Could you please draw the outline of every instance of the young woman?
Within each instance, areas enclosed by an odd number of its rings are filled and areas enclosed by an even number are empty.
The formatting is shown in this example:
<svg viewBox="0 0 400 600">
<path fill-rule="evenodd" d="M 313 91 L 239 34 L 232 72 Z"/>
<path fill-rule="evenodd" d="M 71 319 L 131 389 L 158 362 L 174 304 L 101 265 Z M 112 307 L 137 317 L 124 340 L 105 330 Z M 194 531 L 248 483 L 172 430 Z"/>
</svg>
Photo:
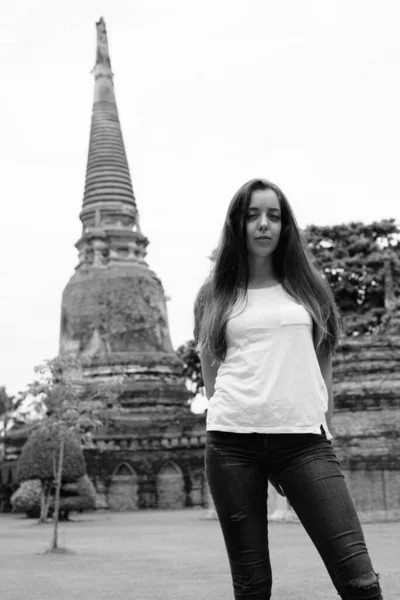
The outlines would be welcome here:
<svg viewBox="0 0 400 600">
<path fill-rule="evenodd" d="M 268 544 L 267 513 L 268 479 L 281 494 L 286 496 L 316 547 L 342 600 L 382 599 L 379 577 L 373 569 L 359 521 L 331 442 L 332 394 L 332 357 L 339 340 L 339 316 L 331 290 L 314 266 L 302 241 L 296 221 L 287 199 L 277 186 L 267 181 L 255 179 L 248 182 L 235 194 L 229 206 L 212 274 L 200 290 L 195 303 L 195 333 L 209 405 L 207 417 L 206 474 L 226 545 L 236 600 L 268 600 L 271 596 L 272 577 Z"/>
</svg>

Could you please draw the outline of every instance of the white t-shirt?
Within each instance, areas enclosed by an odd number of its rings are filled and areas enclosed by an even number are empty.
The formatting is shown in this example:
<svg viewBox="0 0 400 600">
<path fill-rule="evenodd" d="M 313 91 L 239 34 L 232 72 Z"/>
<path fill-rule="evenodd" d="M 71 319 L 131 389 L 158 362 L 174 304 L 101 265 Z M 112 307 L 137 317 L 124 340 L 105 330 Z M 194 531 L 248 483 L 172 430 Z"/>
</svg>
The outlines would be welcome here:
<svg viewBox="0 0 400 600">
<path fill-rule="evenodd" d="M 325 413 L 328 408 L 328 392 L 319 366 L 312 339 L 312 320 L 307 310 L 295 301 L 284 289 L 280 283 L 272 287 L 259 289 L 248 289 L 247 302 L 242 294 L 233 308 L 227 327 L 227 350 L 226 357 L 219 367 L 215 383 L 215 391 L 209 402 L 207 417 L 207 430 L 214 430 L 243 433 L 321 433 L 321 424 L 328 439 L 332 438 L 326 423 Z"/>
</svg>

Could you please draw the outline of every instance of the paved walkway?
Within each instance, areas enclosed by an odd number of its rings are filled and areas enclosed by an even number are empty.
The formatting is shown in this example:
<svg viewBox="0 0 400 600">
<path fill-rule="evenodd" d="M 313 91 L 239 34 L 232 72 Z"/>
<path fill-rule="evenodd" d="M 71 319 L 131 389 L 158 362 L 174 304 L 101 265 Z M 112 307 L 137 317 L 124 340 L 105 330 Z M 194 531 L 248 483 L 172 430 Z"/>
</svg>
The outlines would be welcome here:
<svg viewBox="0 0 400 600">
<path fill-rule="evenodd" d="M 0 550 L 1 600 L 233 600 L 228 564 L 218 522 L 204 519 L 204 510 L 179 511 L 141 511 L 133 513 L 101 513 L 81 515 L 73 523 L 61 524 L 60 542 L 75 553 L 64 555 L 43 555 L 49 546 L 52 532 L 52 524 L 41 525 L 18 515 L 0 515 Z M 270 546 L 274 575 L 273 600 L 338 600 L 337 596 L 319 556 L 300 525 L 293 523 L 270 523 Z M 380 572 L 386 600 L 400 600 L 400 523 L 364 524 L 364 530 L 376 571 Z"/>
</svg>

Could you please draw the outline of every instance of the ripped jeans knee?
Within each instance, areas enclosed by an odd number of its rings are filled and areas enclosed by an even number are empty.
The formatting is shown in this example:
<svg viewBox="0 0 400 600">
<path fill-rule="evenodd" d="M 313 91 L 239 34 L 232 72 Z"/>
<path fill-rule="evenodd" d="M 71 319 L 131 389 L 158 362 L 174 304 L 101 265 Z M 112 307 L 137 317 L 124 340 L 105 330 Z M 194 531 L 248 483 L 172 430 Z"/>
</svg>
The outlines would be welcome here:
<svg viewBox="0 0 400 600">
<path fill-rule="evenodd" d="M 372 571 L 356 578 L 345 585 L 343 591 L 340 595 L 343 600 L 383 600 L 382 592 L 379 581 L 379 574 Z"/>
</svg>

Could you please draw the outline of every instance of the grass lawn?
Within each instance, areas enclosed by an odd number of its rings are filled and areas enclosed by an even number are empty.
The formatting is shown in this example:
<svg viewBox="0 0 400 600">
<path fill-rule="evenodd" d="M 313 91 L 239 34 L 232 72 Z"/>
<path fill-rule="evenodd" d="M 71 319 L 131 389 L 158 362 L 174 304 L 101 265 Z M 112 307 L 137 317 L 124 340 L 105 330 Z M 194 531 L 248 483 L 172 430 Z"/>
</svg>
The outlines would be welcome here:
<svg viewBox="0 0 400 600">
<path fill-rule="evenodd" d="M 189 509 L 178 511 L 143 511 L 131 513 L 100 513 L 75 516 L 74 522 L 60 524 L 60 545 L 68 547 L 74 554 L 56 555 L 43 553 L 50 545 L 52 524 L 40 525 L 19 515 L 0 514 L 0 599 L 6 600 L 233 600 L 229 569 L 218 521 L 204 520 L 204 510 Z M 272 598 L 278 600 L 337 600 L 338 596 L 315 549 L 299 524 L 270 523 L 271 558 L 275 577 Z M 400 523 L 364 524 L 364 530 L 375 568 L 381 575 L 385 600 L 398 600 L 400 596 Z"/>
</svg>

